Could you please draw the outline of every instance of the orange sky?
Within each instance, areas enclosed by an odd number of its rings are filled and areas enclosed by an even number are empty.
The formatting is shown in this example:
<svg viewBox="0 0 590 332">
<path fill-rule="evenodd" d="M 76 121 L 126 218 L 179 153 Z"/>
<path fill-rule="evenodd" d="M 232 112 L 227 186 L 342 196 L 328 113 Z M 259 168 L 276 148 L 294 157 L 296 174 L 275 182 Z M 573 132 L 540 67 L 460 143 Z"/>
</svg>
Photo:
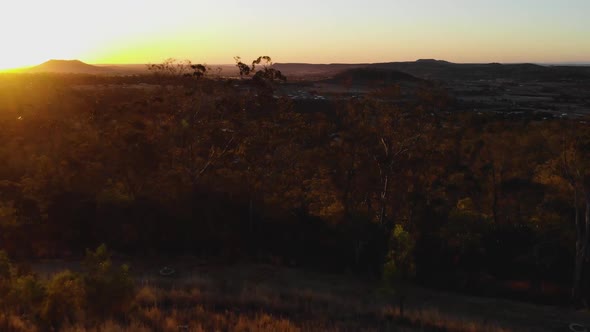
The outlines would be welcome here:
<svg viewBox="0 0 590 332">
<path fill-rule="evenodd" d="M 0 69 L 33 65 L 52 59 L 78 59 L 90 63 L 154 63 L 170 57 L 212 64 L 231 63 L 236 54 L 246 59 L 269 54 L 276 62 L 377 62 L 434 58 L 460 62 L 590 62 L 590 21 L 585 17 L 590 11 L 590 1 L 580 0 L 558 1 L 549 0 L 489 1 L 465 0 L 354 0 L 292 1 L 284 4 L 276 1 L 203 0 L 199 1 L 105 0 L 98 1 L 62 0 L 43 1 L 19 0 L 0 3 L 0 40 L 2 44 L 0 55 Z"/>
</svg>

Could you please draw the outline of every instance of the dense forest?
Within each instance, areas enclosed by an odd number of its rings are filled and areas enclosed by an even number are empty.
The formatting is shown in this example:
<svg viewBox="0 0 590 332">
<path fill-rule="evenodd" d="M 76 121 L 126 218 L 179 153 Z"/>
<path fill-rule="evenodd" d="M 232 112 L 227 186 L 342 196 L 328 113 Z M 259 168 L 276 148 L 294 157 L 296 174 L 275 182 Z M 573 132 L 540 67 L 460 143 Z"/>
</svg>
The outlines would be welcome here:
<svg viewBox="0 0 590 332">
<path fill-rule="evenodd" d="M 582 303 L 590 289 L 587 252 L 590 232 L 590 130 L 584 119 L 544 120 L 532 116 L 508 117 L 502 114 L 453 112 L 454 99 L 435 84 L 418 84 L 412 92 L 381 88 L 363 97 L 333 99 L 325 109 L 306 110 L 291 99 L 273 94 L 284 78 L 279 72 L 258 71 L 251 80 L 245 67 L 239 67 L 244 79 L 207 79 L 206 68 L 194 66 L 191 75 L 180 75 L 154 67 L 155 75 L 126 77 L 34 74 L 0 75 L 0 248 L 14 259 L 82 257 L 87 249 L 104 244 L 117 253 L 140 257 L 183 254 L 229 261 L 262 262 L 336 272 L 348 272 L 371 278 L 410 280 L 423 285 L 483 295 L 500 295 L 543 302 Z M 399 103 L 388 102 L 401 96 L 413 95 Z"/>
</svg>

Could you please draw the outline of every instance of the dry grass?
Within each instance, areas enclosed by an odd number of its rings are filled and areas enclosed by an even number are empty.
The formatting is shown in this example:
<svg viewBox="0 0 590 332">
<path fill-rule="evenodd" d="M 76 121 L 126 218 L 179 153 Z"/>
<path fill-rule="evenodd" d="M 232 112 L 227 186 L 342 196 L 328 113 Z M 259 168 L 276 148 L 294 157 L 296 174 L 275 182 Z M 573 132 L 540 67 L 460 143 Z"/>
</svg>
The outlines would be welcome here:
<svg viewBox="0 0 590 332">
<path fill-rule="evenodd" d="M 441 314 L 437 309 L 417 310 L 413 310 L 406 312 L 403 317 L 400 317 L 398 308 L 388 307 L 383 310 L 383 317 L 387 320 L 394 321 L 401 325 L 416 326 L 426 330 L 443 331 L 472 332 L 507 332 L 511 330 L 489 322 L 476 321 L 464 318 L 455 318 L 448 315 Z"/>
<path fill-rule="evenodd" d="M 491 331 L 509 331 L 496 325 L 474 320 L 449 318 L 435 310 L 411 310 L 402 318 L 390 304 L 395 300 L 379 294 L 371 284 L 342 276 L 320 275 L 297 270 L 260 266 L 243 266 L 231 268 L 221 268 L 185 274 L 178 278 L 164 278 L 144 276 L 136 294 L 137 311 L 133 317 L 130 330 L 144 328 L 156 331 Z"/>
<path fill-rule="evenodd" d="M 22 317 L 15 315 L 8 315 L 0 312 L 0 331 L 21 331 L 34 332 L 39 331 L 36 326 L 26 319 Z"/>
<path fill-rule="evenodd" d="M 567 320 L 548 327 L 536 317 L 524 317 L 528 313 L 539 316 L 551 309 L 536 306 L 479 299 L 441 294 L 434 296 L 432 291 L 408 291 L 408 301 L 404 316 L 400 316 L 394 296 L 380 293 L 373 284 L 344 276 L 314 274 L 305 271 L 264 266 L 239 266 L 189 270 L 184 270 L 181 278 L 161 278 L 152 272 L 139 272 L 134 308 L 123 317 L 98 324 L 86 321 L 77 322 L 60 330 L 65 331 L 301 331 L 454 331 L 463 332 L 480 331 L 489 332 L 553 330 Z M 0 315 L 0 331 L 39 331 L 27 318 Z M 523 316 L 522 320 L 511 321 L 508 316 L 503 316 L 498 302 L 507 310 L 511 306 Z M 483 307 L 474 306 L 474 301 L 490 304 Z"/>
<path fill-rule="evenodd" d="M 291 298 L 283 294 L 276 294 L 271 298 L 265 293 L 249 293 L 224 303 L 224 299 L 199 299 L 209 304 L 209 310 L 196 298 L 192 298 L 194 309 L 169 309 L 156 307 L 144 308 L 144 323 L 153 328 L 160 327 L 167 332 L 171 326 L 186 326 L 188 331 L 213 330 L 242 331 L 396 331 L 400 330 L 439 331 L 452 331 L 469 332 L 473 331 L 494 332 L 506 332 L 511 330 L 488 322 L 449 317 L 436 310 L 411 310 L 402 317 L 396 308 L 385 306 L 380 310 L 377 304 L 373 307 L 374 311 L 346 300 L 339 303 L 337 298 L 326 301 L 326 295 L 315 294 L 308 290 Z M 190 307 L 188 300 L 190 294 L 177 291 L 160 292 L 167 303 L 182 303 Z"/>
</svg>

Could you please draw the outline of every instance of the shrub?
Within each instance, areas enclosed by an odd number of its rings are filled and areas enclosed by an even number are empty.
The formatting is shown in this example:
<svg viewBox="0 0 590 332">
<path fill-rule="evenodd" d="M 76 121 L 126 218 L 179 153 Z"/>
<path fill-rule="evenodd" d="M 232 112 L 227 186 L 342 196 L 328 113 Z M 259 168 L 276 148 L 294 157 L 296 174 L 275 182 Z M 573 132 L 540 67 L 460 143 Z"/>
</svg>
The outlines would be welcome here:
<svg viewBox="0 0 590 332">
<path fill-rule="evenodd" d="M 37 279 L 36 275 L 29 272 L 25 272 L 13 265 L 5 251 L 0 251 L 0 308 L 4 314 L 25 316 L 35 318 L 39 316 L 40 310 L 45 294 L 45 288 L 42 282 Z"/>
<path fill-rule="evenodd" d="M 15 276 L 11 279 L 10 288 L 6 298 L 6 304 L 10 306 L 11 310 L 16 313 L 30 315 L 36 317 L 39 315 L 42 303 L 45 296 L 45 289 L 43 284 L 33 275 L 26 275 L 24 276 Z"/>
<path fill-rule="evenodd" d="M 44 322 L 51 326 L 56 327 L 65 321 L 73 322 L 81 316 L 85 303 L 85 291 L 83 282 L 80 276 L 70 271 L 64 271 L 54 276 L 47 285 L 46 296 L 42 310 L 41 315 Z"/>
<path fill-rule="evenodd" d="M 0 308 L 4 309 L 8 305 L 7 297 L 10 291 L 11 287 L 11 281 L 10 279 L 12 270 L 12 265 L 8 256 L 5 251 L 0 250 Z"/>
<path fill-rule="evenodd" d="M 111 315 L 123 314 L 128 311 L 132 304 L 135 294 L 133 281 L 129 273 L 129 268 L 126 264 L 118 268 L 113 267 L 111 259 L 111 254 L 104 243 L 94 251 L 87 250 L 84 266 L 85 270 L 83 278 L 89 313 L 93 314 L 101 318 Z"/>
<path fill-rule="evenodd" d="M 396 293 L 399 299 L 400 316 L 404 314 L 404 303 L 406 295 L 404 284 L 407 280 L 413 277 L 415 272 L 415 268 L 414 253 L 415 243 L 410 233 L 405 230 L 402 225 L 396 225 L 391 233 L 390 248 L 385 265 L 384 265 L 382 278 L 384 285 L 385 291 L 389 293 Z"/>
<path fill-rule="evenodd" d="M 6 252 L 2 250 L 0 250 L 0 279 L 9 279 L 12 266 L 12 265 L 8 256 Z"/>
<path fill-rule="evenodd" d="M 135 297 L 135 300 L 139 305 L 144 306 L 156 306 L 158 299 L 158 297 L 154 289 L 148 286 L 145 286 L 138 291 Z"/>
<path fill-rule="evenodd" d="M 400 225 L 396 225 L 391 235 L 391 248 L 388 254 L 386 264 L 385 262 L 383 273 L 383 280 L 387 287 L 394 286 L 397 282 L 407 280 L 413 276 L 415 272 L 414 255 L 413 257 L 415 244 L 411 235 Z"/>
</svg>

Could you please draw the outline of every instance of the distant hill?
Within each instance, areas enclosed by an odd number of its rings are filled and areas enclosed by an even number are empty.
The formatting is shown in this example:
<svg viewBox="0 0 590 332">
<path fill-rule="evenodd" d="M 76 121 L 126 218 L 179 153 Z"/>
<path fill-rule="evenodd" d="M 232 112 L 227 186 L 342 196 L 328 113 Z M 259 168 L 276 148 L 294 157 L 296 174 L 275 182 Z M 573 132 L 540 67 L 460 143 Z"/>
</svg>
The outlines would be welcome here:
<svg viewBox="0 0 590 332">
<path fill-rule="evenodd" d="M 37 66 L 27 68 L 19 70 L 17 72 L 26 73 L 51 73 L 74 74 L 105 75 L 131 75 L 147 73 L 147 66 L 144 64 L 138 64 L 130 65 L 126 64 L 120 65 L 91 65 L 78 60 L 50 60 Z"/>
<path fill-rule="evenodd" d="M 408 82 L 418 82 L 423 80 L 404 72 L 389 69 L 369 67 L 363 67 L 359 68 L 355 68 L 347 69 L 335 75 L 330 81 L 335 81 L 339 82 L 348 81 L 354 84 L 360 84 L 381 83 L 386 84 Z"/>
<path fill-rule="evenodd" d="M 428 59 L 422 59 L 417 61 L 405 62 L 395 62 L 364 64 L 313 64 L 291 63 L 278 63 L 273 66 L 288 76 L 303 76 L 308 75 L 316 77 L 334 77 L 347 70 L 358 68 L 368 68 L 392 70 L 405 73 L 422 79 L 447 81 L 454 80 L 506 79 L 529 80 L 546 80 L 550 81 L 575 79 L 580 80 L 590 80 L 590 67 L 572 66 L 546 66 L 534 64 L 501 64 L 497 63 L 483 64 L 458 64 L 440 60 Z"/>
<path fill-rule="evenodd" d="M 421 59 L 416 61 L 375 63 L 343 64 L 275 63 L 273 67 L 279 70 L 290 79 L 296 78 L 316 80 L 337 79 L 341 80 L 348 74 L 348 78 L 359 82 L 364 80 L 371 81 L 379 80 L 394 81 L 403 80 L 407 82 L 418 79 L 433 81 L 510 79 L 525 80 L 555 81 L 560 80 L 590 80 L 590 67 L 579 66 L 523 64 L 501 64 L 497 63 L 481 64 L 461 64 L 432 59 Z M 27 73 L 67 73 L 101 75 L 129 75 L 144 74 L 148 72 L 145 64 L 127 65 L 90 65 L 78 60 L 50 60 L 40 65 L 15 71 Z M 217 67 L 222 69 L 221 76 L 234 76 L 238 75 L 235 65 L 213 66 L 212 75 L 217 74 Z"/>
<path fill-rule="evenodd" d="M 102 67 L 90 65 L 78 60 L 50 60 L 46 62 L 37 66 L 25 69 L 24 71 L 28 73 L 66 73 L 89 74 L 106 74 L 113 71 L 112 68 L 106 67 Z"/>
<path fill-rule="evenodd" d="M 370 64 L 321 64 L 299 63 L 275 63 L 272 67 L 279 70 L 288 77 L 309 77 L 324 78 L 331 77 L 345 70 L 355 68 L 365 67 Z"/>
<path fill-rule="evenodd" d="M 580 78 L 578 73 L 573 72 L 570 70 L 560 70 L 556 68 L 527 63 L 521 64 L 501 64 L 497 63 L 483 64 L 457 64 L 444 61 L 430 60 L 421 60 L 414 62 L 405 62 L 383 63 L 372 64 L 371 67 L 378 68 L 398 70 L 426 79 L 442 80 L 446 81 L 451 80 L 478 80 L 485 79 L 489 80 L 498 79 L 537 80 L 555 80 L 571 78 Z"/>
</svg>

